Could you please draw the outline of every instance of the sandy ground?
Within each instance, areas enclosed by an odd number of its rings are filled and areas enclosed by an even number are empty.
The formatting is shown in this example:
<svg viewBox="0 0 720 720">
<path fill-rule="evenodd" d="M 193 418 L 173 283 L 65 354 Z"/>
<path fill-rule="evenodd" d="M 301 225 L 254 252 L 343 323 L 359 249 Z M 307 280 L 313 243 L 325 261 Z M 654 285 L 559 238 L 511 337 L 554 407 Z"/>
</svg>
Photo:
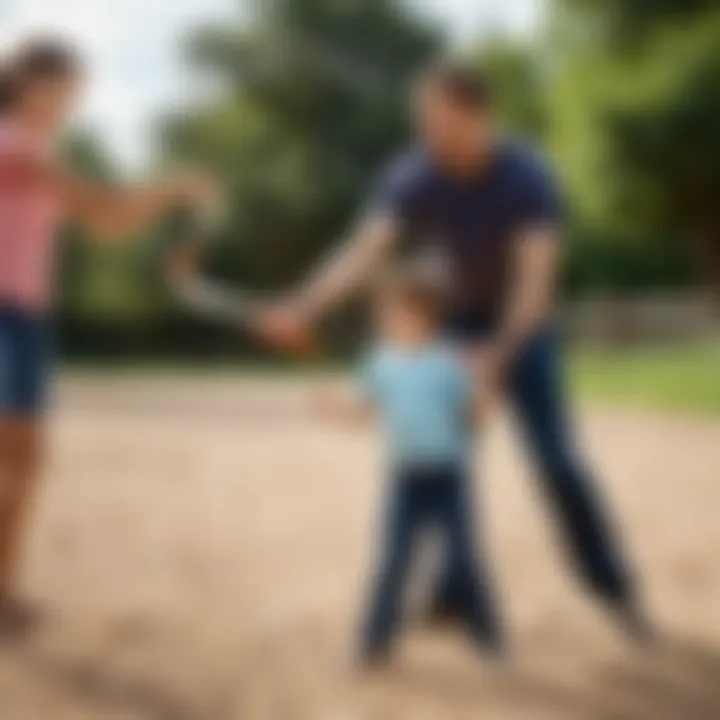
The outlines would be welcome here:
<svg viewBox="0 0 720 720">
<path fill-rule="evenodd" d="M 513 639 L 514 663 L 509 669 L 487 667 L 458 634 L 410 630 L 391 669 L 383 675 L 359 677 L 351 671 L 350 652 L 372 562 L 374 517 L 379 497 L 378 451 L 371 433 L 333 429 L 301 417 L 302 386 L 288 381 L 251 379 L 105 378 L 70 379 L 61 384 L 46 478 L 31 524 L 22 586 L 47 614 L 34 636 L 20 645 L 0 647 L 0 719 L 5 720 L 490 720 L 622 720 L 707 720 L 720 717 L 720 422 L 617 411 L 583 413 L 583 436 L 642 574 L 649 603 L 666 637 L 651 653 L 626 646 L 602 611 L 578 589 L 508 421 L 492 429 L 478 474 L 485 537 Z"/>
</svg>

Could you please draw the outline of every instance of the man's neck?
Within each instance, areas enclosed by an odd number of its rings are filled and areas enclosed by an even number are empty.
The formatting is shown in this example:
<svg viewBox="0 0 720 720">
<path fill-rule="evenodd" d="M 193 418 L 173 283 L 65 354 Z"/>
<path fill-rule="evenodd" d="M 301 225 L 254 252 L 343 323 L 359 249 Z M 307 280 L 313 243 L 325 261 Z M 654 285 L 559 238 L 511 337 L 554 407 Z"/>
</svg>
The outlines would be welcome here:
<svg viewBox="0 0 720 720">
<path fill-rule="evenodd" d="M 440 163 L 442 167 L 449 175 L 462 179 L 472 178 L 483 175 L 491 164 L 497 148 L 497 143 L 494 139 L 480 139 L 474 144 L 461 152 L 441 158 Z"/>
</svg>

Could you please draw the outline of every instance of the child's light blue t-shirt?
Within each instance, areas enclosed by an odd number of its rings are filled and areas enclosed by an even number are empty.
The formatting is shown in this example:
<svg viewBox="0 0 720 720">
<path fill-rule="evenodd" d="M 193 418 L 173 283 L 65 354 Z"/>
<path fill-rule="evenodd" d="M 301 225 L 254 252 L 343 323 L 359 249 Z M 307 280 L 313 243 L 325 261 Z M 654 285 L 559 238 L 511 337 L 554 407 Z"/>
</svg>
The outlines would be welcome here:
<svg viewBox="0 0 720 720">
<path fill-rule="evenodd" d="M 473 379 L 469 370 L 458 355 L 449 347 L 439 342 L 415 351 L 408 351 L 387 346 L 379 347 L 370 352 L 362 366 L 362 387 L 365 394 L 380 409 L 390 458 L 395 462 L 405 463 L 466 460 L 472 433 L 471 413 L 474 394 Z"/>
</svg>

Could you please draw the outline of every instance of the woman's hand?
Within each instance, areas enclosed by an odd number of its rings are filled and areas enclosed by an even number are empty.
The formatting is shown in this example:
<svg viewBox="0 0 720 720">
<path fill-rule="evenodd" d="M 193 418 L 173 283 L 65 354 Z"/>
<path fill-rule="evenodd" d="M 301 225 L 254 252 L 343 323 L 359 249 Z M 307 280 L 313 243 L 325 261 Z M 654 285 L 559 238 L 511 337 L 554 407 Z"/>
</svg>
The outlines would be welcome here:
<svg viewBox="0 0 720 720">
<path fill-rule="evenodd" d="M 64 199 L 71 216 L 82 223 L 93 233 L 94 239 L 126 240 L 149 227 L 167 213 L 182 207 L 190 207 L 202 213 L 204 217 L 213 217 L 219 206 L 219 193 L 217 185 L 210 175 L 199 171 L 191 171 L 151 184 L 108 189 L 64 174 L 56 178 L 56 184 Z"/>
</svg>

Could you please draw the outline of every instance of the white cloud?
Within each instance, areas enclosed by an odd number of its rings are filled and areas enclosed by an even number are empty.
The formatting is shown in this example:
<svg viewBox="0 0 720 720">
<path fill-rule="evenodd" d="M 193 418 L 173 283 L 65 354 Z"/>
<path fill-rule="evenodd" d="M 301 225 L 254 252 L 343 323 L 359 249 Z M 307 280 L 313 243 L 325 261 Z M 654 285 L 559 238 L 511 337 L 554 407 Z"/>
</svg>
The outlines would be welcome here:
<svg viewBox="0 0 720 720">
<path fill-rule="evenodd" d="M 107 134 L 110 148 L 133 165 L 146 155 L 148 122 L 156 112 L 178 101 L 189 91 L 191 82 L 183 70 L 178 51 L 186 30 L 199 21 L 224 21 L 236 11 L 234 0 L 175 0 L 171 2 L 153 2 L 149 0 L 9 0 L 0 6 L 0 45 L 7 46 L 26 33 L 48 31 L 57 32 L 75 41 L 82 47 L 91 67 L 90 85 L 82 115 L 85 121 Z"/>
<path fill-rule="evenodd" d="M 468 39 L 489 30 L 504 29 L 518 34 L 529 35 L 536 29 L 546 0 L 410 0 L 421 9 L 445 20 L 454 34 L 462 40 Z"/>
<path fill-rule="evenodd" d="M 148 123 L 155 113 L 182 99 L 192 88 L 192 79 L 185 74 L 178 53 L 180 42 L 187 29 L 197 22 L 224 21 L 237 16 L 240 3 L 235 0 L 76 0 L 0 0 L 0 46 L 6 45 L 27 32 L 46 29 L 65 34 L 79 43 L 84 49 L 91 64 L 91 84 L 83 114 L 84 118 L 108 136 L 110 147 L 133 165 L 146 155 Z M 409 0 L 447 23 L 459 37 L 466 37 L 489 26 L 504 26 L 519 32 L 530 32 L 537 22 L 541 0 Z"/>
</svg>

